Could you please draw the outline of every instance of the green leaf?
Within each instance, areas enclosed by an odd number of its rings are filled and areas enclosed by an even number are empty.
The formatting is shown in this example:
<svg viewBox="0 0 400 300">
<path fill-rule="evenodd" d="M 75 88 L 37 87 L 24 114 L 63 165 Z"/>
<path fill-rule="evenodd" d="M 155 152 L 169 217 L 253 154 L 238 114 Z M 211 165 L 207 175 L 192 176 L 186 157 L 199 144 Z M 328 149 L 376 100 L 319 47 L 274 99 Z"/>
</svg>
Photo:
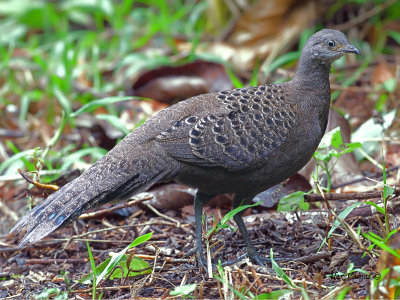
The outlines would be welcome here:
<svg viewBox="0 0 400 300">
<path fill-rule="evenodd" d="M 375 239 L 376 240 L 383 242 L 384 240 L 383 238 L 376 234 L 372 232 L 368 231 L 368 235 Z"/>
<path fill-rule="evenodd" d="M 341 140 L 340 129 L 340 127 L 339 126 L 324 134 L 323 138 L 322 138 L 320 143 L 318 147 L 318 149 L 326 149 L 333 145 L 333 144 L 332 140 L 334 139 L 335 136 L 335 142 L 336 144 L 339 138 L 341 142 Z M 340 137 L 338 137 L 338 133 L 340 136 Z"/>
<path fill-rule="evenodd" d="M 65 112 L 66 116 L 69 116 L 72 111 L 72 107 L 70 102 L 66 96 L 57 88 L 54 91 L 55 96 L 56 94 L 57 99 L 62 107 L 64 112 Z"/>
<path fill-rule="evenodd" d="M 75 151 L 64 158 L 63 161 L 62 165 L 60 169 L 64 170 L 68 169 L 71 165 L 82 159 L 84 157 L 90 155 L 93 161 L 94 160 L 98 160 L 108 152 L 104 149 L 99 147 L 89 147 L 91 148 L 86 148 Z"/>
<path fill-rule="evenodd" d="M 152 272 L 148 263 L 142 259 L 140 258 L 134 257 L 131 261 L 128 268 L 127 264 L 122 262 L 126 262 L 129 256 L 127 255 L 123 255 L 120 262 L 118 264 L 119 267 L 122 267 L 123 273 L 124 271 L 123 278 L 130 277 L 132 277 L 140 275 L 149 274 Z M 121 278 L 121 268 L 117 268 L 110 277 L 111 281 L 112 280 L 116 278 Z M 142 270 L 140 271 L 135 271 L 137 270 Z M 128 273 L 129 270 L 129 275 Z"/>
<path fill-rule="evenodd" d="M 0 36 L 0 45 L 9 45 L 14 43 L 19 39 L 25 35 L 28 30 L 28 27 L 11 18 L 7 19 L 2 18 L 0 24 L 0 30 L 2 33 Z M 1 1 L 0 4 L 1 6 Z"/>
<path fill-rule="evenodd" d="M 352 286 L 344 286 L 342 290 L 336 295 L 336 299 L 339 300 L 345 299 L 345 297 L 352 288 Z"/>
<path fill-rule="evenodd" d="M 347 143 L 345 144 L 347 148 L 348 147 L 352 151 L 357 148 L 361 148 L 362 146 L 362 144 L 357 142 L 353 143 Z M 345 149 L 344 151 L 346 151 Z"/>
<path fill-rule="evenodd" d="M 388 233 L 385 239 L 385 242 L 387 242 L 391 237 L 393 235 L 397 233 L 398 233 L 398 229 L 396 229 L 398 228 L 394 229 L 390 232 Z"/>
<path fill-rule="evenodd" d="M 384 201 L 386 201 L 390 196 L 394 194 L 395 189 L 387 185 L 384 185 L 383 194 Z"/>
<path fill-rule="evenodd" d="M 80 283 L 85 284 L 87 285 L 92 283 L 93 279 L 95 278 L 103 272 L 105 268 L 111 259 L 109 258 L 107 259 L 96 267 L 97 266 L 93 265 L 91 259 L 90 260 L 92 269 L 92 272 L 85 275 L 85 276 L 78 280 Z M 90 254 L 89 257 L 90 258 Z"/>
<path fill-rule="evenodd" d="M 92 111 L 97 108 L 105 105 L 123 101 L 126 101 L 134 99 L 134 97 L 108 97 L 100 99 L 94 100 L 81 107 L 81 108 L 70 114 L 70 117 L 73 118 L 83 113 L 87 112 Z"/>
<path fill-rule="evenodd" d="M 265 75 L 268 75 L 279 67 L 288 63 L 292 62 L 296 60 L 300 57 L 301 52 L 299 51 L 295 51 L 293 52 L 289 52 L 278 57 L 267 67 L 265 71 L 264 70 Z"/>
<path fill-rule="evenodd" d="M 344 81 L 341 85 L 344 89 L 344 87 L 348 87 L 351 85 L 364 74 L 364 68 L 365 70 L 368 66 L 369 67 L 371 59 L 370 58 L 366 58 L 353 74 Z M 331 101 L 335 100 L 341 93 L 341 91 L 337 90 L 338 91 L 334 91 L 331 95 Z"/>
<path fill-rule="evenodd" d="M 365 203 L 370 205 L 376 208 L 380 213 L 384 214 L 385 212 L 384 208 L 379 206 L 375 203 L 370 201 L 366 201 Z"/>
<path fill-rule="evenodd" d="M 265 293 L 258 295 L 254 298 L 255 300 L 272 299 L 287 299 L 287 297 L 281 297 L 289 293 L 293 293 L 293 291 L 289 289 L 281 289 L 283 290 L 279 290 L 273 291 L 269 293 Z M 289 299 L 291 298 L 290 296 Z"/>
<path fill-rule="evenodd" d="M 95 116 L 97 117 L 95 118 L 102 120 L 104 120 L 108 122 L 117 129 L 121 131 L 124 135 L 128 135 L 130 132 L 125 125 L 125 124 L 121 119 L 116 116 L 109 114 L 100 114 Z"/>
<path fill-rule="evenodd" d="M 400 259 L 400 254 L 393 249 L 384 242 L 381 240 L 383 239 L 378 236 L 378 237 L 374 234 L 371 232 L 367 232 L 369 233 L 362 233 L 363 236 L 379 247 L 384 250 L 395 256 L 396 258 Z"/>
<path fill-rule="evenodd" d="M 385 107 L 385 103 L 387 102 L 388 98 L 388 94 L 386 93 L 382 93 L 379 97 L 379 98 L 375 105 L 375 109 L 379 112 L 383 112 L 382 111 Z"/>
<path fill-rule="evenodd" d="M 339 148 L 342 144 L 342 138 L 340 130 L 340 127 L 336 127 L 332 135 L 331 141 L 331 145 L 336 148 Z"/>
<path fill-rule="evenodd" d="M 394 190 L 395 192 L 394 188 L 391 187 L 386 184 L 387 180 L 386 169 L 385 165 L 385 161 L 383 158 L 383 181 L 384 185 L 383 194 L 383 199 L 384 203 L 392 194 L 393 196 Z"/>
<path fill-rule="evenodd" d="M 250 81 L 250 86 L 251 86 L 255 87 L 259 85 L 257 76 L 260 68 L 260 62 L 259 58 L 257 58 L 255 64 Z"/>
<path fill-rule="evenodd" d="M 390 31 L 387 31 L 387 34 L 391 37 L 399 44 L 400 44 L 400 32 L 392 30 L 388 30 Z"/>
<path fill-rule="evenodd" d="M 356 269 L 351 269 L 353 270 L 349 273 L 362 273 L 362 274 L 370 276 L 370 272 L 367 271 L 359 268 L 354 268 Z"/>
<path fill-rule="evenodd" d="M 347 268 L 347 273 L 351 273 L 354 267 L 354 263 L 350 263 Z"/>
<path fill-rule="evenodd" d="M 390 78 L 383 82 L 383 86 L 388 93 L 392 93 L 396 91 L 397 87 L 397 82 L 396 78 Z"/>
<path fill-rule="evenodd" d="M 177 296 L 182 295 L 187 296 L 194 292 L 197 286 L 197 284 L 195 283 L 193 284 L 187 284 L 182 286 L 178 286 L 172 291 L 170 293 L 171 296 Z"/>
<path fill-rule="evenodd" d="M 151 270 L 148 263 L 142 259 L 135 257 L 131 260 L 129 267 L 125 264 L 129 256 L 127 255 L 123 255 L 120 260 L 115 267 L 117 267 L 110 276 L 110 280 L 119 279 L 121 278 L 121 267 L 123 271 L 123 278 L 130 277 L 138 276 L 139 275 L 150 274 Z M 110 257 L 93 269 L 95 271 L 87 274 L 79 280 L 80 283 L 85 284 L 91 284 L 93 278 L 97 278 L 107 267 L 111 260 Z M 134 270 L 142 270 L 144 271 L 137 272 Z M 128 270 L 130 271 L 128 275 Z"/>
<path fill-rule="evenodd" d="M 279 200 L 277 212 L 286 211 L 294 211 L 299 209 L 304 210 L 308 210 L 309 208 L 309 203 L 304 201 L 304 195 L 308 193 L 306 193 L 302 191 L 298 191 L 290 194 L 283 197 Z"/>
<path fill-rule="evenodd" d="M 351 211 L 360 205 L 364 203 L 363 202 L 359 202 L 354 204 L 353 204 L 341 212 L 338 216 L 339 219 L 337 219 L 335 221 L 327 235 L 323 240 L 318 250 L 318 252 L 320 251 L 322 247 L 326 242 L 326 241 L 332 234 L 340 225 L 340 223 L 339 218 L 340 220 L 344 220 Z"/>
<path fill-rule="evenodd" d="M 329 162 L 332 157 L 334 156 L 338 156 L 339 154 L 336 149 L 332 149 L 330 150 L 325 152 L 319 151 L 319 150 L 315 152 L 313 156 L 314 158 L 315 159 L 320 161 Z"/>
<path fill-rule="evenodd" d="M 58 288 L 45 288 L 41 293 L 34 296 L 35 299 L 48 299 L 52 296 L 56 296 L 55 300 L 56 299 L 68 299 L 68 294 L 67 292 L 63 292 Z"/>
<path fill-rule="evenodd" d="M 272 266 L 273 268 L 280 278 L 281 278 L 292 288 L 296 288 L 296 286 L 292 281 L 290 277 L 283 271 L 275 261 L 273 257 L 273 250 L 274 249 L 270 248 L 270 255 Z"/>
<path fill-rule="evenodd" d="M 220 225 L 225 225 L 232 217 L 238 213 L 251 207 L 257 206 L 258 205 L 262 203 L 262 201 L 259 202 L 251 205 L 246 205 L 240 206 L 232 210 L 225 215 L 222 219 L 220 223 L 222 224 Z"/>
<path fill-rule="evenodd" d="M 233 72 L 230 68 L 225 68 L 225 70 L 232 83 L 235 88 L 243 88 L 244 86 L 244 85 L 240 80 Z"/>
<path fill-rule="evenodd" d="M 91 281 L 88 283 L 92 283 L 92 299 L 95 299 L 97 285 L 96 276 L 96 268 L 94 260 L 90 246 L 88 241 L 86 241 L 87 248 L 91 266 L 93 273 L 93 282 Z"/>
<path fill-rule="evenodd" d="M 96 283 L 96 285 L 113 270 L 116 265 L 120 262 L 127 250 L 145 242 L 151 238 L 152 234 L 152 232 L 149 233 L 144 235 L 137 238 L 129 245 L 119 252 L 117 253 L 112 254 L 111 260 L 110 260 L 105 268 L 102 272 L 97 278 Z"/>
</svg>

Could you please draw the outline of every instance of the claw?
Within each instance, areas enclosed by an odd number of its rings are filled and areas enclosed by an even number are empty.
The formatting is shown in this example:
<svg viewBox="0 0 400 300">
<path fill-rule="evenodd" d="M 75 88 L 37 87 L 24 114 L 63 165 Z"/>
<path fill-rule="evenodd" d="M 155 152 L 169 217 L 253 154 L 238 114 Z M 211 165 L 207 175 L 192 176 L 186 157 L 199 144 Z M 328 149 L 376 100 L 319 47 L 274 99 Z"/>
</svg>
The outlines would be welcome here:
<svg viewBox="0 0 400 300">
<path fill-rule="evenodd" d="M 261 256 L 257 253 L 255 253 L 255 254 L 251 256 L 249 254 L 249 257 L 252 261 L 261 266 L 267 267 L 266 262 L 270 263 L 272 261 L 268 258 L 266 258 Z"/>
</svg>

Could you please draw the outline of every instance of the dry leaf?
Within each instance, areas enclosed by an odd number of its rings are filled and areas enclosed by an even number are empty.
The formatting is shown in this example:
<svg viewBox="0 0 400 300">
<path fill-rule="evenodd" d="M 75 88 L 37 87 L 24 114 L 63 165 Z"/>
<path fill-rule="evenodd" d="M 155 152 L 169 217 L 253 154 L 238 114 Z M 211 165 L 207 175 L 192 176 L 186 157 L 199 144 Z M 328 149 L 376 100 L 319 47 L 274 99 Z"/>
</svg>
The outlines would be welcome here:
<svg viewBox="0 0 400 300">
<path fill-rule="evenodd" d="M 375 69 L 372 76 L 372 82 L 374 86 L 382 84 L 386 81 L 390 79 L 395 77 L 393 67 L 390 67 L 387 62 L 383 59 L 380 59 L 380 60 Z"/>
<path fill-rule="evenodd" d="M 229 61 L 239 70 L 252 70 L 257 59 L 263 60 L 269 55 L 267 64 L 271 63 L 281 52 L 281 51 L 297 41 L 301 32 L 311 24 L 312 24 L 318 15 L 317 11 L 325 8 L 316 1 L 286 0 L 260 0 L 249 6 L 243 14 L 238 19 L 226 42 L 213 44 L 208 50 L 216 54 L 224 60 Z"/>
<path fill-rule="evenodd" d="M 232 84 L 222 65 L 216 63 L 199 60 L 180 66 L 164 66 L 147 72 L 141 75 L 132 87 L 135 95 L 148 98 L 154 99 L 161 102 L 172 104 L 184 99 L 201 94 L 232 88 Z"/>
</svg>

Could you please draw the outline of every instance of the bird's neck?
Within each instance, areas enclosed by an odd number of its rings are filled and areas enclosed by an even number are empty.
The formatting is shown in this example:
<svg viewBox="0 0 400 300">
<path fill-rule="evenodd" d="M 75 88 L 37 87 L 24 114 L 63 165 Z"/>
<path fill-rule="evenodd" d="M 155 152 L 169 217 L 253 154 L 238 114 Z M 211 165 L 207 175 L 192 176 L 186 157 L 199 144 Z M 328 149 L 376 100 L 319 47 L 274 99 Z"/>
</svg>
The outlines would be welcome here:
<svg viewBox="0 0 400 300">
<path fill-rule="evenodd" d="M 302 84 L 306 85 L 310 85 L 320 87 L 322 83 L 326 84 L 327 82 L 329 85 L 329 76 L 331 64 L 327 62 L 325 64 L 318 62 L 313 59 L 312 55 L 301 55 L 298 65 L 297 72 L 296 70 L 295 78 L 299 80 Z"/>
<path fill-rule="evenodd" d="M 310 56 L 301 56 L 294 79 L 291 81 L 298 93 L 297 101 L 304 110 L 308 112 L 310 118 L 316 118 L 320 124 L 322 134 L 324 133 L 326 126 L 330 103 L 330 84 L 329 79 L 330 67 L 330 63 L 325 64 L 321 64 L 311 59 Z"/>
</svg>

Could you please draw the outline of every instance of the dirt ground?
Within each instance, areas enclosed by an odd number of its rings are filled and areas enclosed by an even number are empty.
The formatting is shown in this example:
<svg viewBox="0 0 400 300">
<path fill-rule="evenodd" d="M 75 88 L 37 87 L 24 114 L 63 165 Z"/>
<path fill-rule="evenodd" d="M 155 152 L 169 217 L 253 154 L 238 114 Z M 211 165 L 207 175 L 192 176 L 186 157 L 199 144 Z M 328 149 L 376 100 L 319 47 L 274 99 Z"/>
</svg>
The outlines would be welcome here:
<svg viewBox="0 0 400 300">
<path fill-rule="evenodd" d="M 17 245 L 22 235 L 11 237 L 3 234 L 1 238 L 0 261 L 1 269 L 0 298 L 11 299 L 30 299 L 49 288 L 58 288 L 62 291 L 69 291 L 69 299 L 91 299 L 92 287 L 76 282 L 91 271 L 86 244 L 88 240 L 97 266 L 106 259 L 110 252 L 120 251 L 137 237 L 152 231 L 153 237 L 147 242 L 132 249 L 138 257 L 145 259 L 152 268 L 151 274 L 112 280 L 107 279 L 98 286 L 97 292 L 103 291 L 103 299 L 166 298 L 175 287 L 185 284 L 196 283 L 195 298 L 226 298 L 228 292 L 217 279 L 208 277 L 205 271 L 197 266 L 194 256 L 187 257 L 186 253 L 194 247 L 194 216 L 190 205 L 180 210 L 154 211 L 139 201 L 139 205 L 113 210 L 111 205 L 96 209 L 103 212 L 91 218 L 85 217 L 59 230 L 40 242 L 19 249 Z M 256 207 L 248 212 L 245 221 L 258 252 L 267 257 L 272 247 L 275 260 L 295 284 L 304 286 L 311 297 L 327 295 L 334 287 L 351 286 L 351 295 L 357 298 L 366 297 L 371 279 L 360 273 L 355 273 L 351 276 L 331 276 L 337 272 L 347 273 L 349 263 L 370 272 L 372 279 L 376 274 L 376 258 L 369 254 L 363 256 L 363 252 L 343 228 L 339 227 L 318 253 L 321 242 L 331 227 L 330 215 L 323 205 L 304 212 L 281 213 Z M 255 295 L 288 288 L 287 284 L 277 274 L 269 264 L 265 267 L 256 265 L 244 258 L 224 269 L 230 285 L 240 291 L 250 291 Z M 233 260 L 245 253 L 245 245 L 238 232 L 225 228 L 216 233 L 209 242 L 213 262 Z M 359 226 L 365 231 L 380 232 L 380 219 L 364 207 L 353 211 L 345 220 L 355 231 Z M 210 212 L 217 217 L 225 215 L 226 210 L 211 208 L 208 214 L 208 227 L 212 226 Z M 349 206 L 349 202 L 331 201 L 337 210 Z M 25 198 L 13 203 L 23 214 Z M 301 295 L 298 288 L 292 297 L 297 298 Z M 362 240 L 363 246 L 368 247 L 367 240 Z"/>
</svg>

